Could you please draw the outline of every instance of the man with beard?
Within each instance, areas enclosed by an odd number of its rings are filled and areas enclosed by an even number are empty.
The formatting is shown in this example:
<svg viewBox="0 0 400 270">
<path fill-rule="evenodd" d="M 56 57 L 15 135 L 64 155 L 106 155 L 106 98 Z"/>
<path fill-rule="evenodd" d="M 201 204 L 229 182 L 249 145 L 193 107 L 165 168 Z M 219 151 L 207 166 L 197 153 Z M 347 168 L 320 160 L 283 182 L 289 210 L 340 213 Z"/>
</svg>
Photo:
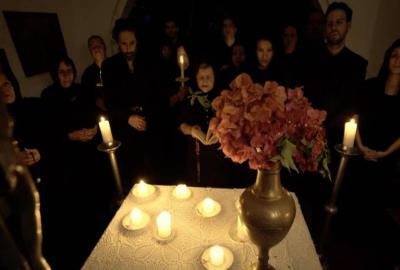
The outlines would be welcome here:
<svg viewBox="0 0 400 270">
<path fill-rule="evenodd" d="M 326 110 L 328 114 L 326 123 L 327 127 L 327 133 L 330 144 L 335 144 L 340 143 L 343 135 L 343 127 L 346 119 L 349 119 L 355 108 L 355 98 L 358 86 L 365 78 L 366 73 L 367 61 L 357 54 L 353 52 L 345 46 L 346 36 L 351 27 L 352 11 L 344 2 L 335 2 L 328 6 L 326 14 L 325 36 L 326 41 L 322 49 L 314 51 L 308 58 L 309 60 L 305 83 L 305 91 L 306 95 L 311 101 L 316 108 Z"/>
<path fill-rule="evenodd" d="M 116 139 L 122 141 L 122 145 L 118 152 L 122 178 L 125 189 L 131 187 L 132 181 L 136 181 L 139 176 L 143 175 L 145 162 L 145 146 L 148 129 L 148 120 L 151 111 L 149 102 L 150 98 L 150 89 L 154 89 L 150 81 L 156 81 L 155 77 L 150 79 L 150 75 L 155 76 L 144 64 L 137 53 L 138 43 L 135 29 L 129 20 L 123 19 L 116 20 L 112 33 L 113 38 L 119 46 L 120 52 L 104 61 L 102 65 L 105 102 L 111 118 L 111 125 Z"/>
</svg>

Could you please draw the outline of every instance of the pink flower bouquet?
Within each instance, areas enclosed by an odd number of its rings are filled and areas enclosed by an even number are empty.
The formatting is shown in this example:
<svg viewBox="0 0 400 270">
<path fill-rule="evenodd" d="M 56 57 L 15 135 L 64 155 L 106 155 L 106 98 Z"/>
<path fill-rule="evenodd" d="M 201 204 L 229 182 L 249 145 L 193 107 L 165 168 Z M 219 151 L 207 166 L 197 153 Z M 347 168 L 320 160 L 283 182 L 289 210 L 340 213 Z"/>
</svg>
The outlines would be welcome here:
<svg viewBox="0 0 400 270">
<path fill-rule="evenodd" d="M 275 82 L 266 82 L 264 86 L 254 83 L 248 74 L 242 73 L 230 84 L 231 90 L 223 90 L 220 96 L 214 99 L 212 106 L 216 112 L 216 116 L 210 122 L 209 128 L 213 135 L 217 137 L 224 154 L 235 162 L 240 163 L 248 161 L 251 169 L 271 169 L 278 160 L 285 168 L 303 171 L 319 171 L 324 175 L 329 177 L 328 160 L 328 149 L 326 144 L 325 131 L 322 124 L 326 117 L 326 112 L 313 109 L 309 101 L 303 95 L 302 88 L 286 89 Z"/>
</svg>

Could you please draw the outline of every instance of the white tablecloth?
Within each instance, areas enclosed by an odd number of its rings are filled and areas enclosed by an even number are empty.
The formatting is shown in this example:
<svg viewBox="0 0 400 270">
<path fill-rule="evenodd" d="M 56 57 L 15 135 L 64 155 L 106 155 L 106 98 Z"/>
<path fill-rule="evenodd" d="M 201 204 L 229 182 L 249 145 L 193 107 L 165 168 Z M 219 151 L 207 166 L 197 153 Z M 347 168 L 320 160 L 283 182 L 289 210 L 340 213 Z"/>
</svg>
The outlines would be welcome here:
<svg viewBox="0 0 400 270">
<path fill-rule="evenodd" d="M 257 249 L 251 242 L 241 243 L 233 241 L 229 235 L 229 231 L 237 219 L 235 203 L 244 189 L 191 188 L 193 195 L 189 200 L 180 201 L 171 196 L 174 186 L 158 186 L 159 196 L 148 203 L 139 203 L 131 192 L 126 198 L 84 265 L 82 269 L 112 269 L 159 270 L 164 269 L 185 270 L 204 269 L 200 260 L 202 252 L 212 245 L 216 244 L 228 247 L 234 253 L 234 262 L 230 270 L 247 269 L 252 262 L 256 261 Z M 295 199 L 297 211 L 294 223 L 285 239 L 270 250 L 270 262 L 277 270 L 286 269 L 310 270 L 322 269 L 311 238 L 296 197 L 292 194 Z M 172 222 L 176 230 L 175 238 L 167 244 L 159 244 L 153 237 L 153 226 L 156 217 L 163 209 L 172 212 Z M 135 232 L 127 231 L 122 225 L 122 220 L 130 211 L 134 207 L 138 207 L 151 215 L 151 222 L 144 230 Z M 211 218 L 203 218 L 196 213 L 195 205 L 208 195 L 222 205 L 222 210 L 219 215 Z"/>
</svg>

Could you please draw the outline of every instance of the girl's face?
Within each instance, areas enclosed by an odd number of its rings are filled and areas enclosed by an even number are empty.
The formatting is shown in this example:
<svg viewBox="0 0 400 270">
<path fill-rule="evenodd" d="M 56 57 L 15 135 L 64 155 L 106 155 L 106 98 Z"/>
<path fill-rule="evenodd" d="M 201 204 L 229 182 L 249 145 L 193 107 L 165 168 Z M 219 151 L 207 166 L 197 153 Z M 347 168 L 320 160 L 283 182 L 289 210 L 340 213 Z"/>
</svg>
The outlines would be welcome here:
<svg viewBox="0 0 400 270">
<path fill-rule="evenodd" d="M 212 90 L 214 87 L 215 78 L 213 69 L 210 67 L 206 67 L 208 68 L 200 68 L 197 73 L 196 76 L 197 86 L 198 84 L 199 89 L 205 93 L 206 93 Z"/>
<path fill-rule="evenodd" d="M 396 47 L 392 52 L 389 61 L 389 70 L 390 74 L 393 74 L 400 75 L 400 47 Z"/>
<path fill-rule="evenodd" d="M 246 54 L 244 49 L 242 46 L 238 45 L 239 46 L 234 46 L 232 50 L 232 63 L 237 67 L 239 66 L 246 61 Z"/>
<path fill-rule="evenodd" d="M 257 47 L 256 51 L 258 63 L 260 68 L 263 69 L 269 68 L 268 67 L 272 59 L 274 53 L 271 42 L 267 40 L 259 40 L 257 43 Z"/>
<path fill-rule="evenodd" d="M 0 99 L 4 101 L 5 104 L 10 104 L 14 103 L 16 98 L 14 89 L 11 83 L 8 79 L 4 74 L 0 74 Z"/>
<path fill-rule="evenodd" d="M 74 76 L 73 67 L 71 66 L 66 65 L 64 62 L 60 62 L 58 70 L 58 77 L 61 87 L 65 88 L 69 88 L 72 84 L 74 80 Z"/>
</svg>

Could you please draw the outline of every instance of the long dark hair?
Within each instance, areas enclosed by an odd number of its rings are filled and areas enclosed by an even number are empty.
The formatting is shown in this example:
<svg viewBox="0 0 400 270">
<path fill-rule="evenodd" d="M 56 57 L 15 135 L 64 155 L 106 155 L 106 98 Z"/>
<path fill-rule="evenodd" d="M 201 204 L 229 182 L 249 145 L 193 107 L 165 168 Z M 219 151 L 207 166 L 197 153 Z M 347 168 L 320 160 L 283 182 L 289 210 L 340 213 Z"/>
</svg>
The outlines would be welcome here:
<svg viewBox="0 0 400 270">
<path fill-rule="evenodd" d="M 395 40 L 393 44 L 387 49 L 384 56 L 384 60 L 382 65 L 378 74 L 378 78 L 383 81 L 386 80 L 389 74 L 389 61 L 393 50 L 400 47 L 400 38 L 396 40 Z"/>
<path fill-rule="evenodd" d="M 72 67 L 73 71 L 74 81 L 76 78 L 77 74 L 77 70 L 75 65 L 72 59 L 68 56 L 63 56 L 58 59 L 58 60 L 54 62 L 53 66 L 50 72 L 51 77 L 53 80 L 53 82 L 59 84 L 60 82 L 59 83 L 58 71 L 60 63 L 64 63 L 65 65 L 70 66 Z"/>
</svg>

